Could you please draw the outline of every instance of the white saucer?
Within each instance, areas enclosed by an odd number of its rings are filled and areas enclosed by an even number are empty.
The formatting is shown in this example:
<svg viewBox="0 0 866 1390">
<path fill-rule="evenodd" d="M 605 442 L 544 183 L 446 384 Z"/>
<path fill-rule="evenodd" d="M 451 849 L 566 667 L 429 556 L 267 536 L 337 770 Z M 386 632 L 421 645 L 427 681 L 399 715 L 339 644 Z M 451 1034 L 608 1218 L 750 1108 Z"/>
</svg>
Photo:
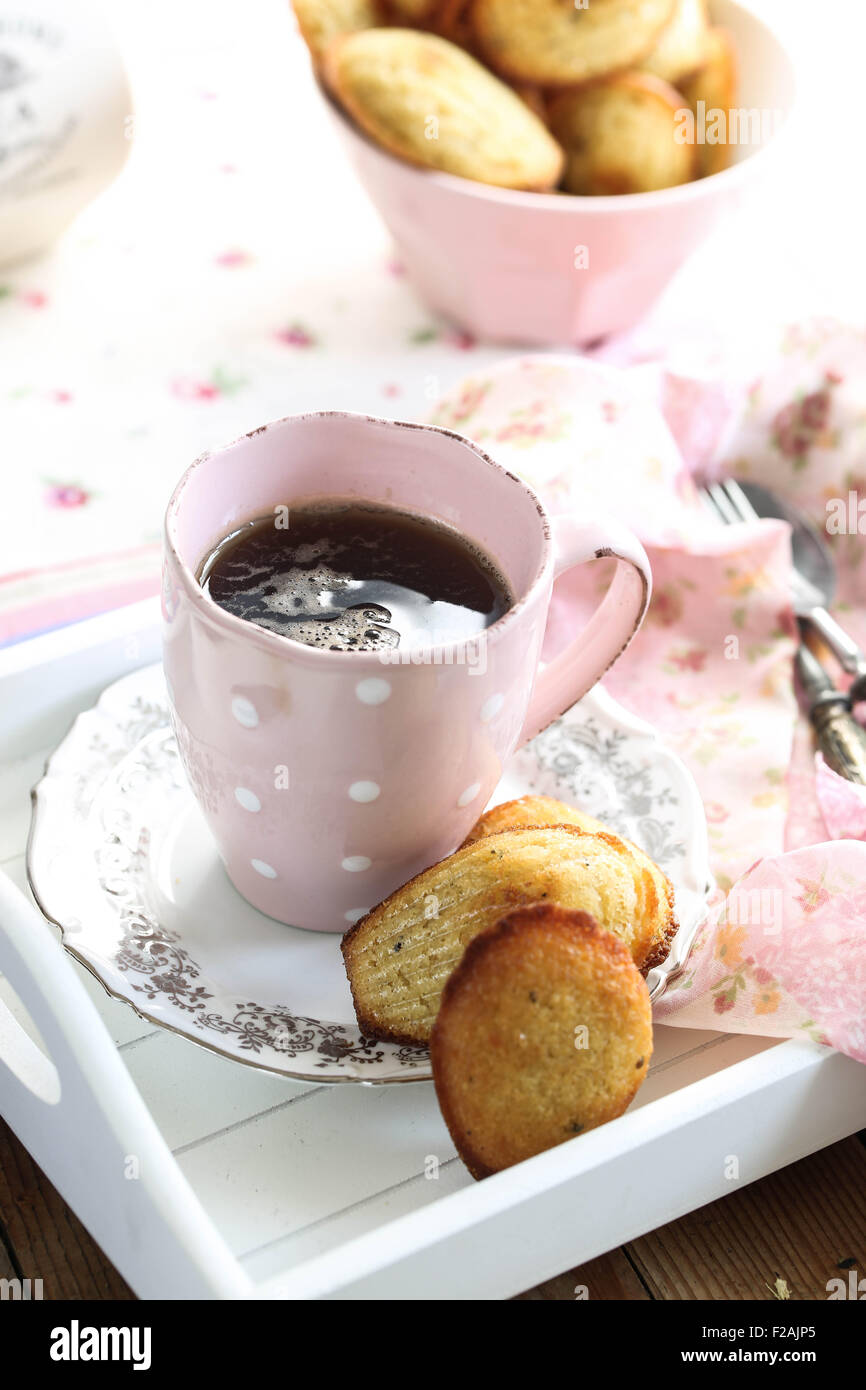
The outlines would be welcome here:
<svg viewBox="0 0 866 1390">
<path fill-rule="evenodd" d="M 45 916 L 60 927 L 64 946 L 96 976 L 110 994 L 130 1004 L 141 1016 L 235 1060 L 305 1081 L 385 1083 L 430 1078 L 427 1052 L 364 1038 L 357 1028 L 337 936 L 283 926 L 249 906 L 230 884 L 183 773 L 170 727 L 161 667 L 151 665 L 109 686 L 94 708 L 81 715 L 50 761 L 36 790 L 28 856 L 29 881 Z M 681 762 L 665 749 L 652 728 L 628 713 L 599 687 L 512 758 L 493 798 L 494 803 L 531 792 L 547 794 L 578 806 L 643 847 L 674 881 L 681 928 L 666 964 L 648 979 L 653 998 L 663 992 L 667 977 L 680 967 L 706 909 L 708 877 L 705 819 L 695 785 Z"/>
</svg>

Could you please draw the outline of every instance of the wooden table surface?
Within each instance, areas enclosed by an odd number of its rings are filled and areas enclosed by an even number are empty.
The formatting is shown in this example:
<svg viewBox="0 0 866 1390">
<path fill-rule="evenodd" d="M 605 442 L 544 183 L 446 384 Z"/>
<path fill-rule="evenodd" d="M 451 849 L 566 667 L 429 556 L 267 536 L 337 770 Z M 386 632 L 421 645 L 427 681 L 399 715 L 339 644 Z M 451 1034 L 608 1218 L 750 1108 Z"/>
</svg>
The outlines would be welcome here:
<svg viewBox="0 0 866 1390">
<path fill-rule="evenodd" d="M 774 1300 L 776 1280 L 783 1280 L 792 1300 L 827 1300 L 827 1282 L 852 1267 L 866 1273 L 866 1135 L 866 1130 L 521 1295 L 524 1300 L 572 1301 L 578 1296 L 607 1300 Z M 134 1295 L 5 1124 L 0 1120 L 0 1278 L 42 1279 L 45 1299 L 132 1299 Z"/>
</svg>

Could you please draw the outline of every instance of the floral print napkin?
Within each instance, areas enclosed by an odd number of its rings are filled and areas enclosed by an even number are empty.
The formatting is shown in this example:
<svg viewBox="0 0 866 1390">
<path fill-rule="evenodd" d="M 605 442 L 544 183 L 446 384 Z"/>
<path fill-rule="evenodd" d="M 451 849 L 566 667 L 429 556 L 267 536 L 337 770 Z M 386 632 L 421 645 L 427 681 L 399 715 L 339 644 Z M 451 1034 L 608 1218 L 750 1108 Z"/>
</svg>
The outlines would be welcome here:
<svg viewBox="0 0 866 1390">
<path fill-rule="evenodd" d="M 866 1062 L 866 843 L 866 804 L 861 794 L 818 762 L 793 690 L 792 662 L 797 633 L 790 605 L 790 541 L 786 525 L 769 521 L 724 528 L 708 515 L 695 488 L 691 468 L 731 470 L 767 483 L 806 509 L 823 526 L 843 497 L 849 521 L 866 484 L 866 335 L 840 325 L 819 323 L 786 332 L 766 371 L 736 396 L 730 388 L 649 367 L 617 368 L 576 358 L 516 358 L 465 381 L 440 402 L 433 420 L 468 435 L 539 491 L 553 514 L 573 509 L 614 514 L 641 535 L 654 569 L 654 595 L 644 628 L 604 682 L 611 693 L 654 725 L 690 768 L 702 794 L 718 891 L 684 973 L 656 1008 L 665 1023 L 771 1035 L 812 1037 Z M 557 584 L 547 638 L 548 655 L 562 645 L 607 581 L 594 565 L 564 576 Z M 854 635 L 866 644 L 863 537 L 849 531 L 830 536 L 840 572 L 840 614 Z"/>
</svg>

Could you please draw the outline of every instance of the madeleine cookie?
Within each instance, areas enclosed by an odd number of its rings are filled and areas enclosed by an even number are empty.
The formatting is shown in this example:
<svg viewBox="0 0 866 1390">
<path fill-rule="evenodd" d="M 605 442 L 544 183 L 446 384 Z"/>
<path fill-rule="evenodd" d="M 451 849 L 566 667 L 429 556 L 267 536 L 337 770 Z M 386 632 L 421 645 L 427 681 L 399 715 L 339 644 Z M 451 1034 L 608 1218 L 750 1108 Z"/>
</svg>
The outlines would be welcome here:
<svg viewBox="0 0 866 1390">
<path fill-rule="evenodd" d="M 623 1114 L 646 1076 L 653 1047 L 651 1008 L 646 986 L 624 945 L 586 914 L 544 905 L 515 910 L 475 937 L 445 985 L 430 1044 L 434 1081 L 441 1112 L 460 1156 L 475 1179 L 482 1179 Z"/>
<path fill-rule="evenodd" d="M 471 21 L 471 0 L 440 0 L 434 19 L 434 27 L 441 36 L 470 51 L 474 51 L 475 45 L 474 32 Z"/>
<path fill-rule="evenodd" d="M 439 7 L 439 0 L 384 0 L 388 18 L 396 24 L 411 27 L 418 25 L 425 25 L 435 19 L 436 12 Z"/>
<path fill-rule="evenodd" d="M 518 189 L 547 190 L 556 184 L 562 171 L 563 153 L 546 128 L 518 96 L 460 48 L 437 36 L 405 29 L 374 29 L 335 39 L 328 51 L 324 70 L 329 87 L 362 129 L 386 150 L 410 162 L 488 184 Z"/>
<path fill-rule="evenodd" d="M 542 88 L 529 84 L 516 84 L 513 89 L 521 99 L 542 122 L 546 123 L 547 117 L 546 99 Z"/>
<path fill-rule="evenodd" d="M 477 840 L 502 831 L 532 826 L 555 825 L 573 825 L 588 833 L 610 833 L 609 828 L 601 822 L 572 806 L 551 797 L 527 795 L 523 797 L 496 805 L 482 815 L 463 842 L 464 846 L 473 843 Z"/>
<path fill-rule="evenodd" d="M 474 0 L 470 16 L 480 52 L 493 67 L 513 80 L 547 86 L 571 86 L 634 66 L 648 53 L 674 12 L 675 0 L 590 0 L 586 5 L 576 5 L 574 0 Z"/>
<path fill-rule="evenodd" d="M 374 27 L 382 23 L 382 13 L 376 0 L 291 0 L 301 33 L 310 51 L 316 66 L 320 66 L 327 46 L 336 36 Z"/>
<path fill-rule="evenodd" d="M 548 826 L 506 831 L 477 840 L 414 878 L 366 915 L 343 937 L 342 950 L 359 1026 L 365 1035 L 418 1045 L 428 1042 L 442 987 L 471 939 L 510 909 L 543 901 L 590 913 L 602 927 L 622 939 L 639 969 L 648 969 L 665 956 L 677 925 L 670 901 L 660 896 L 653 877 L 624 842 L 610 834 L 587 834 L 573 826 Z"/>
<path fill-rule="evenodd" d="M 675 85 L 693 73 L 707 61 L 710 32 L 706 0 L 677 0 L 672 19 L 662 32 L 655 46 L 639 65 L 641 69 Z"/>
<path fill-rule="evenodd" d="M 737 70 L 736 52 L 731 36 L 723 29 L 715 28 L 710 30 L 708 38 L 708 57 L 703 67 L 681 85 L 681 92 L 687 103 L 700 118 L 698 103 L 703 102 L 704 136 L 722 134 L 722 139 L 711 140 L 706 138 L 696 144 L 698 175 L 703 176 L 718 172 L 730 165 L 732 147 L 728 142 L 731 109 L 736 104 Z"/>
<path fill-rule="evenodd" d="M 650 191 L 685 183 L 696 174 L 696 146 L 688 141 L 683 118 L 687 114 L 681 95 L 674 88 L 649 74 L 628 73 L 555 97 L 549 108 L 550 127 L 566 150 L 566 168 L 562 186 L 570 193 L 584 195 L 627 194 Z"/>
<path fill-rule="evenodd" d="M 526 796 L 494 807 L 481 816 L 464 842 L 464 846 L 489 835 L 530 826 L 570 825 L 590 834 L 601 834 L 614 839 L 613 832 L 601 822 L 572 806 L 550 797 L 540 796 Z M 642 963 L 644 973 L 662 963 L 668 953 L 671 938 L 676 927 L 674 886 L 660 867 L 632 841 L 618 837 L 633 858 L 638 872 L 648 876 L 652 882 L 660 909 L 671 926 L 659 940 L 655 949 Z"/>
</svg>

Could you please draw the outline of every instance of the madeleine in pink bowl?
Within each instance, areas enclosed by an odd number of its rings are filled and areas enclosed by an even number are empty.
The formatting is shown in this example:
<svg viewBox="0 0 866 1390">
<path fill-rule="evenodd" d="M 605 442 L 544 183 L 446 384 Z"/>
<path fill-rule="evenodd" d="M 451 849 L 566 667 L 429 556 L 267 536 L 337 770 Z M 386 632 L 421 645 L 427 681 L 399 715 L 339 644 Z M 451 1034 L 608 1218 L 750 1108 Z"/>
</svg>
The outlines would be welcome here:
<svg viewBox="0 0 866 1390">
<path fill-rule="evenodd" d="M 795 68 L 782 40 L 759 18 L 735 0 L 711 0 L 710 17 L 732 40 L 738 74 L 734 108 L 719 113 L 730 123 L 724 132 L 709 102 L 695 108 L 694 121 L 684 96 L 679 131 L 695 146 L 694 179 L 649 191 L 584 196 L 561 191 L 537 192 L 497 186 L 418 165 L 383 149 L 322 89 L 359 179 L 391 232 L 410 281 L 431 308 L 475 336 L 488 341 L 530 345 L 584 345 L 634 325 L 657 298 L 680 266 L 718 224 L 777 168 L 790 141 L 790 117 L 795 102 Z M 707 173 L 723 161 L 705 157 L 726 135 L 730 145 L 730 167 Z M 552 98 L 562 109 L 565 88 Z M 640 82 L 659 82 L 650 71 Z"/>
</svg>

